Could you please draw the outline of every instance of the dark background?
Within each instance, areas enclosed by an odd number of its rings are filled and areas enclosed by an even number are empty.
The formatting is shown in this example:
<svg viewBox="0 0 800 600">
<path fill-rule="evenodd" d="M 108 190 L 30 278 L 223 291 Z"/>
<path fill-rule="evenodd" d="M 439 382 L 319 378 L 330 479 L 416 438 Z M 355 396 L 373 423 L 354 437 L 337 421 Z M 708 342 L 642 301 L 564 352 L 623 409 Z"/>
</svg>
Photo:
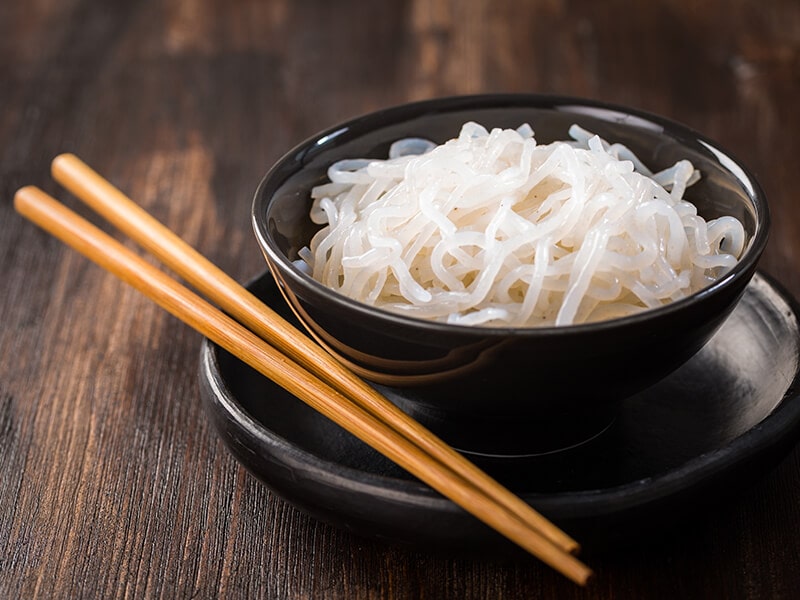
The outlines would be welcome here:
<svg viewBox="0 0 800 600">
<path fill-rule="evenodd" d="M 725 502 L 673 539 L 586 557 L 599 576 L 582 590 L 533 559 L 445 555 L 365 541 L 312 520 L 270 493 L 233 460 L 216 437 L 199 403 L 197 373 L 200 336 L 13 213 L 12 196 L 21 185 L 35 184 L 78 206 L 49 179 L 49 162 L 60 152 L 73 151 L 237 279 L 248 279 L 264 269 L 249 223 L 250 200 L 261 175 L 283 152 L 312 133 L 347 118 L 391 104 L 443 95 L 485 92 L 533 92 L 576 95 L 635 106 L 686 123 L 720 143 L 751 168 L 767 192 L 774 217 L 771 240 L 760 266 L 796 295 L 800 293 L 798 183 L 800 144 L 800 4 L 794 0 L 601 2 L 591 0 L 392 2 L 130 0 L 3 0 L 0 9 L 0 598 L 326 598 L 791 598 L 798 592 L 800 565 L 800 456 L 797 449 L 755 486 Z"/>
</svg>

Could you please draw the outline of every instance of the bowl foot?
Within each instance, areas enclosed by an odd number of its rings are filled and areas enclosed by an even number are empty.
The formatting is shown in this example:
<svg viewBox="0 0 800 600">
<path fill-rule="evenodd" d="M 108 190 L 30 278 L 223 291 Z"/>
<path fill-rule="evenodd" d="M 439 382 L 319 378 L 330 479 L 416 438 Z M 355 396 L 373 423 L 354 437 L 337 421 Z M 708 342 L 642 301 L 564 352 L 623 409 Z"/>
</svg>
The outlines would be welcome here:
<svg viewBox="0 0 800 600">
<path fill-rule="evenodd" d="M 491 459 L 526 458 L 568 451 L 585 445 L 599 438 L 613 426 L 618 409 L 614 406 L 605 406 L 592 412 L 539 415 L 517 415 L 506 417 L 488 417 L 481 415 L 470 416 L 449 414 L 416 402 L 409 402 L 400 395 L 387 394 L 395 404 L 450 445 L 465 455 Z"/>
</svg>

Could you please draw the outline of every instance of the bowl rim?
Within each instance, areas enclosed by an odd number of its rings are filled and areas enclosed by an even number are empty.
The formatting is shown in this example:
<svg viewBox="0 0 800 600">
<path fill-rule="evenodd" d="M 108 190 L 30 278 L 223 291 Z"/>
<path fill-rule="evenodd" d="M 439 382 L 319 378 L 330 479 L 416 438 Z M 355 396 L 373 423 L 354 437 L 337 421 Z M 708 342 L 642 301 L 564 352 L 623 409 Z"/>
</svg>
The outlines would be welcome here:
<svg viewBox="0 0 800 600">
<path fill-rule="evenodd" d="M 259 246 L 276 278 L 275 269 L 315 295 L 322 296 L 339 309 L 345 309 L 357 315 L 436 333 L 474 335 L 478 332 L 482 337 L 495 338 L 595 333 L 634 326 L 659 318 L 664 318 L 714 297 L 741 280 L 748 281 L 754 272 L 768 241 L 771 217 L 766 196 L 760 184 L 748 167 L 718 143 L 685 124 L 645 110 L 599 100 L 574 96 L 526 93 L 492 93 L 445 96 L 393 105 L 341 121 L 304 139 L 285 153 L 270 167 L 257 186 L 251 205 L 251 223 Z M 631 315 L 593 322 L 567 325 L 539 325 L 527 327 L 502 326 L 485 327 L 431 321 L 388 311 L 357 301 L 335 291 L 308 276 L 291 263 L 276 247 L 263 217 L 265 189 L 279 173 L 291 163 L 299 163 L 301 169 L 308 154 L 348 132 L 355 138 L 372 129 L 400 123 L 408 119 L 461 110 L 500 108 L 505 107 L 549 109 L 575 112 L 590 111 L 589 116 L 669 133 L 671 139 L 713 156 L 739 180 L 750 200 L 754 213 L 754 232 L 737 264 L 718 280 L 687 297 Z"/>
</svg>

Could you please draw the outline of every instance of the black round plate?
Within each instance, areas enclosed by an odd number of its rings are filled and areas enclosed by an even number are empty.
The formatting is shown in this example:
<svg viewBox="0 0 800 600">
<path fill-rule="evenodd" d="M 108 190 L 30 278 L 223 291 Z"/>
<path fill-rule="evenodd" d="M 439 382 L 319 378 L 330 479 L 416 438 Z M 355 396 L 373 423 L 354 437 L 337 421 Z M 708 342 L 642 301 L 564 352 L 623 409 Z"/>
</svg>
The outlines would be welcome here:
<svg viewBox="0 0 800 600">
<path fill-rule="evenodd" d="M 800 361 L 800 333 L 797 304 L 774 280 L 758 272 L 731 316 L 706 346 L 685 365 L 657 385 L 623 402 L 614 422 L 598 436 L 574 448 L 533 456 L 501 457 L 470 455 L 475 463 L 586 545 L 602 548 L 671 526 L 679 519 L 700 513 L 711 503 L 719 502 L 741 487 L 752 484 L 796 445 L 800 431 L 800 401 L 797 390 Z M 215 345 L 205 341 L 201 353 L 202 394 L 218 431 L 234 456 L 273 491 L 312 516 L 369 537 L 458 548 L 496 547 L 503 538 L 363 443 Z M 266 273 L 250 283 L 249 289 L 287 319 L 297 324 L 270 275 Z M 448 442 L 446 423 L 425 423 Z M 402 390 L 385 390 L 389 396 L 402 399 Z"/>
</svg>

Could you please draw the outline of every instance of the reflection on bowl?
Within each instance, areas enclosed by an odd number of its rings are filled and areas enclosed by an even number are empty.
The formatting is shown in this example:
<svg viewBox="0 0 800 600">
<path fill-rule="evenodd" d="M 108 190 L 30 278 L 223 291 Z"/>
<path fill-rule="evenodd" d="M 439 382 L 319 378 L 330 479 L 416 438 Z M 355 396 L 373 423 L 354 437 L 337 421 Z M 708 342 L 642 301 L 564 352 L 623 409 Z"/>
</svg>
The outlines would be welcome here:
<svg viewBox="0 0 800 600">
<path fill-rule="evenodd" d="M 747 169 L 716 144 L 677 123 L 636 110 L 579 99 L 522 95 L 486 95 L 437 99 L 390 108 L 339 124 L 310 138 L 290 151 L 266 174 L 255 194 L 252 216 L 256 236 L 271 271 L 289 304 L 312 336 L 360 375 L 377 383 L 406 389 L 403 396 L 418 409 L 470 424 L 492 420 L 523 423 L 525 431 L 550 430 L 563 418 L 579 429 L 579 422 L 594 423 L 620 400 L 655 383 L 692 357 L 709 339 L 732 311 L 752 276 L 767 241 L 769 218 L 765 196 Z M 541 143 L 564 139 L 573 122 L 607 140 L 627 145 L 653 170 L 663 169 L 682 159 L 689 159 L 703 176 L 686 194 L 706 220 L 729 214 L 743 222 L 748 243 L 739 263 L 718 281 L 694 295 L 665 306 L 614 320 L 560 327 L 492 328 L 461 326 L 415 319 L 367 306 L 331 291 L 298 269 L 293 262 L 318 228 L 309 218 L 310 188 L 325 181 L 328 166 L 342 158 L 386 157 L 391 143 L 404 137 L 422 137 L 441 143 L 455 136 L 466 121 L 475 121 L 487 127 L 515 128 L 529 122 Z"/>
</svg>

